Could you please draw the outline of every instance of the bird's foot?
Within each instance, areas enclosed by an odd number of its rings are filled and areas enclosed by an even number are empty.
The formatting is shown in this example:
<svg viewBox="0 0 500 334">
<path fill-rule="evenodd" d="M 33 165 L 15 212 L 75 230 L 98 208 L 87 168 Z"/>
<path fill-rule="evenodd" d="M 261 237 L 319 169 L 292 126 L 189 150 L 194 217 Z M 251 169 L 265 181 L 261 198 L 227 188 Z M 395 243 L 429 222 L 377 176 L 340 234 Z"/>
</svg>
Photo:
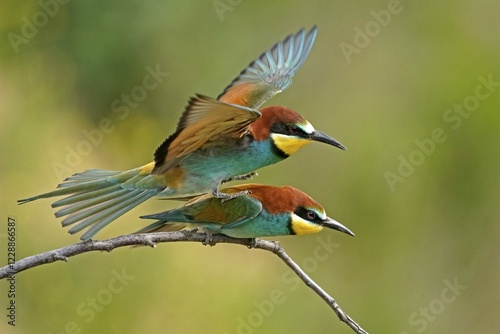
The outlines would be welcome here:
<svg viewBox="0 0 500 334">
<path fill-rule="evenodd" d="M 255 248 L 256 246 L 256 238 L 250 238 L 249 241 L 250 242 L 248 246 L 246 246 L 250 249 Z"/>
<path fill-rule="evenodd" d="M 208 229 L 204 229 L 205 236 L 205 240 L 201 243 L 206 246 L 208 245 L 213 246 L 213 241 L 212 234 Z"/>
<path fill-rule="evenodd" d="M 197 227 L 194 228 L 190 230 L 186 230 L 184 231 L 185 235 L 190 236 L 192 236 L 198 232 L 199 228 Z"/>
<path fill-rule="evenodd" d="M 216 197 L 221 199 L 221 203 L 223 203 L 232 199 L 242 196 L 247 195 L 251 193 L 252 192 L 248 190 L 244 190 L 246 191 L 243 191 L 231 194 L 219 193 L 219 195 L 216 195 Z"/>
<path fill-rule="evenodd" d="M 240 192 L 229 194 L 220 192 L 218 186 L 217 188 L 213 190 L 213 195 L 217 198 L 221 199 L 221 203 L 223 203 L 229 200 L 242 196 L 247 195 L 251 193 L 251 191 L 247 190 L 242 191 Z"/>
<path fill-rule="evenodd" d="M 222 181 L 221 184 L 233 181 L 244 180 L 250 179 L 256 176 L 258 176 L 258 173 L 256 172 L 251 172 L 251 173 L 240 175 L 236 175 L 238 176 L 231 177 Z"/>
</svg>

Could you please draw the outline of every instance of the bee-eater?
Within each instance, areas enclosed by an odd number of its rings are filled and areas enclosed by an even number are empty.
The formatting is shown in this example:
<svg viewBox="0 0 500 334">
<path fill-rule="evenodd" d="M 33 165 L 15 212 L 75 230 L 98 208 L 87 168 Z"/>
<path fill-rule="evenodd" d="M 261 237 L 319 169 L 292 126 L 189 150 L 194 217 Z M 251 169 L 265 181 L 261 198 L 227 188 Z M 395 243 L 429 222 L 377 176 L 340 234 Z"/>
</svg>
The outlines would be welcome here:
<svg viewBox="0 0 500 334">
<path fill-rule="evenodd" d="M 159 220 L 135 233 L 143 233 L 179 230 L 185 228 L 201 228 L 208 234 L 222 234 L 236 238 L 252 238 L 269 236 L 298 235 L 314 233 L 321 231 L 323 227 L 331 228 L 353 236 L 355 235 L 348 228 L 327 216 L 322 206 L 305 193 L 291 186 L 278 187 L 256 184 L 246 184 L 223 189 L 222 192 L 228 194 L 240 193 L 248 190 L 248 195 L 241 195 L 229 201 L 223 201 L 211 194 L 207 194 L 191 199 L 183 207 L 160 213 L 140 217 Z"/>
<path fill-rule="evenodd" d="M 222 182 L 249 177 L 257 169 L 283 160 L 311 141 L 318 141 L 345 149 L 341 143 L 317 130 L 298 113 L 286 107 L 272 106 L 257 110 L 266 100 L 289 87 L 293 76 L 307 58 L 318 30 L 314 26 L 307 34 L 303 29 L 279 42 L 255 60 L 215 99 L 200 95 L 191 98 L 178 123 L 176 130 L 155 150 L 153 162 L 125 172 L 92 169 L 73 175 L 60 184 L 57 190 L 18 201 L 23 203 L 42 198 L 71 195 L 53 203 L 52 207 L 64 207 L 55 213 L 56 217 L 68 216 L 62 222 L 63 226 L 78 223 L 68 231 L 72 234 L 89 227 L 80 239 L 87 240 L 112 221 L 153 196 L 160 196 L 164 198 L 183 198 L 211 192 L 218 198 L 230 199 L 246 193 L 225 194 L 218 191 Z"/>
</svg>

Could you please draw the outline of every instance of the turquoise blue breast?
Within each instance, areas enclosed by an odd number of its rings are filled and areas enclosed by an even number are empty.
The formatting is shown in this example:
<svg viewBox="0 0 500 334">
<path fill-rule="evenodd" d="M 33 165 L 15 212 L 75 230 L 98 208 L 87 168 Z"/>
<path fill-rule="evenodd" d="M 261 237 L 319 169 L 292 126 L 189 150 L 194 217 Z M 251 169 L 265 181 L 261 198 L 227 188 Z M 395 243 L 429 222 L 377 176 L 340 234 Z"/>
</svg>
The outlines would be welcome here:
<svg viewBox="0 0 500 334">
<path fill-rule="evenodd" d="M 194 152 L 181 161 L 180 165 L 184 172 L 184 181 L 181 189 L 174 192 L 177 194 L 185 194 L 205 192 L 209 192 L 217 186 L 222 181 L 231 177 L 252 172 L 262 167 L 281 161 L 284 157 L 275 154 L 274 149 L 270 141 L 260 141 L 250 140 L 243 138 L 239 142 L 221 146 L 214 147 L 207 150 L 200 150 Z"/>
</svg>

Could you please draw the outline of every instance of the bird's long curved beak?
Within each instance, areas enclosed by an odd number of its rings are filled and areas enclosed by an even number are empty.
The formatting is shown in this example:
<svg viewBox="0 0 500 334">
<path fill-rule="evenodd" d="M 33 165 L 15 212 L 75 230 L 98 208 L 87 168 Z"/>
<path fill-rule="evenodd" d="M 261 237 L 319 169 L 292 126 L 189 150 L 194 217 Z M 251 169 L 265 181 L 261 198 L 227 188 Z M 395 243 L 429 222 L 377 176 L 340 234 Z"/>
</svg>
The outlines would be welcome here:
<svg viewBox="0 0 500 334">
<path fill-rule="evenodd" d="M 343 150 L 346 150 L 346 147 L 336 140 L 325 134 L 319 131 L 315 130 L 315 131 L 311 133 L 310 138 L 312 140 L 325 143 L 334 146 Z"/>
<path fill-rule="evenodd" d="M 347 234 L 353 236 L 355 236 L 355 234 L 346 227 L 340 223 L 328 217 L 327 216 L 326 220 L 321 223 L 322 226 L 336 230 Z"/>
</svg>

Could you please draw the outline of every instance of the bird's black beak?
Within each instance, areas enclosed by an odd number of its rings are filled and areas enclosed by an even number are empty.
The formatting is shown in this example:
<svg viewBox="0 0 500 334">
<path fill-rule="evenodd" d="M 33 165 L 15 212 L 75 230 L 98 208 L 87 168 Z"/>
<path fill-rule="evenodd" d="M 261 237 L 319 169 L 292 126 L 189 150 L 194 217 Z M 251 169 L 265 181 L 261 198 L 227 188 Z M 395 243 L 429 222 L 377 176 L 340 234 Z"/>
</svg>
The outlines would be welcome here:
<svg viewBox="0 0 500 334">
<path fill-rule="evenodd" d="M 343 150 L 346 150 L 346 147 L 336 140 L 325 134 L 319 131 L 315 130 L 315 131 L 311 133 L 309 138 L 312 140 L 328 144 L 334 146 Z"/>
<path fill-rule="evenodd" d="M 347 234 L 353 236 L 355 236 L 355 234 L 346 227 L 340 223 L 328 217 L 327 216 L 326 220 L 322 221 L 320 224 L 325 227 L 333 229 Z"/>
</svg>

